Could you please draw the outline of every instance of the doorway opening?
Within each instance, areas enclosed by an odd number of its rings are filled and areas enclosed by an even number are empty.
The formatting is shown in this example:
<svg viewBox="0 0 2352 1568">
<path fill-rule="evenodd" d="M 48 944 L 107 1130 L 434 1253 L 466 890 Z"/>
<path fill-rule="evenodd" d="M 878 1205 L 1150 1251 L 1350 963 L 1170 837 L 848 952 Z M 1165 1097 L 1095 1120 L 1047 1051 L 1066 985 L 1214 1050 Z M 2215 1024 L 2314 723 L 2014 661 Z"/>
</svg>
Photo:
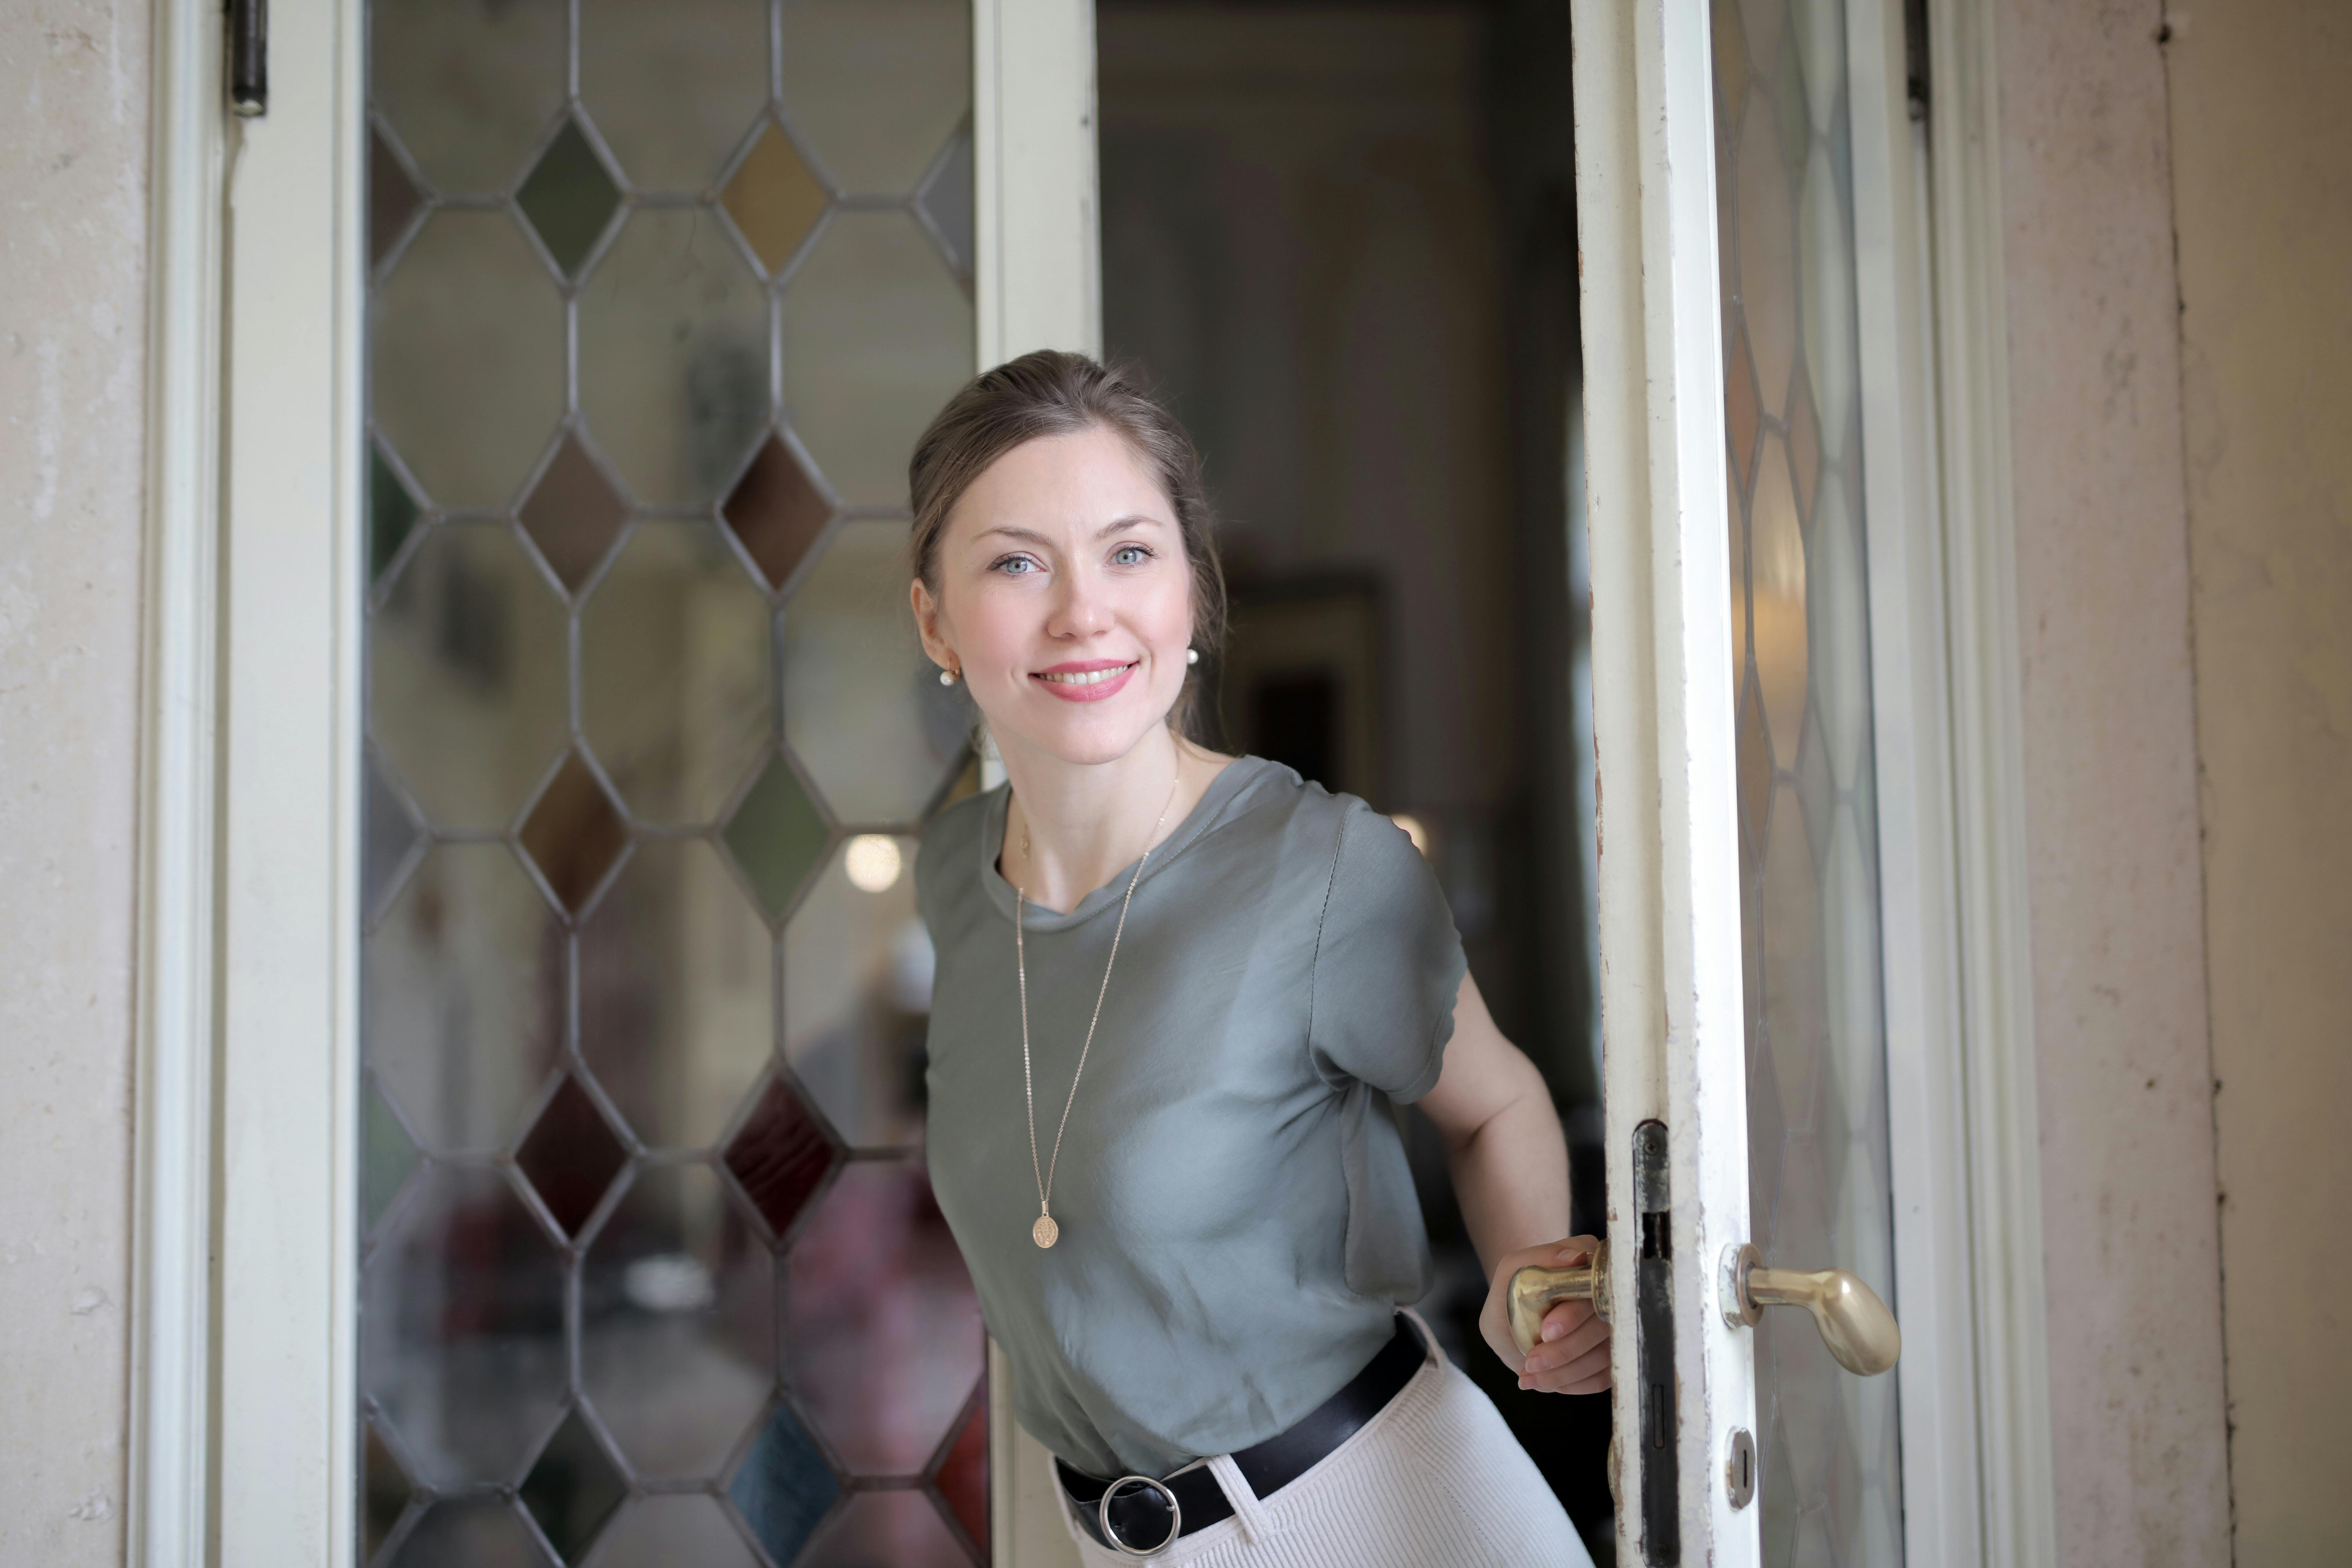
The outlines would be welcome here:
<svg viewBox="0 0 2352 1568">
<path fill-rule="evenodd" d="M 1594 964 L 1592 762 L 1578 409 L 1579 338 L 1568 6 L 1564 0 L 1422 4 L 1103 0 L 1097 8 L 1105 347 L 1173 404 L 1202 450 L 1234 600 L 1232 635 L 1213 682 L 1213 722 L 1223 749 L 1265 755 L 1403 820 L 1440 875 L 1479 985 L 1500 1025 L 1544 1072 L 1570 1135 L 1578 1231 L 1601 1233 L 1604 1221 Z M 1610 1562 L 1615 1542 L 1606 1477 L 1610 1402 L 1526 1394 L 1475 1334 L 1486 1282 L 1460 1218 L 1433 1130 L 1408 1112 L 1408 1132 L 1437 1268 L 1421 1311 L 1497 1405 L 1559 1495 L 1598 1562 Z"/>
</svg>

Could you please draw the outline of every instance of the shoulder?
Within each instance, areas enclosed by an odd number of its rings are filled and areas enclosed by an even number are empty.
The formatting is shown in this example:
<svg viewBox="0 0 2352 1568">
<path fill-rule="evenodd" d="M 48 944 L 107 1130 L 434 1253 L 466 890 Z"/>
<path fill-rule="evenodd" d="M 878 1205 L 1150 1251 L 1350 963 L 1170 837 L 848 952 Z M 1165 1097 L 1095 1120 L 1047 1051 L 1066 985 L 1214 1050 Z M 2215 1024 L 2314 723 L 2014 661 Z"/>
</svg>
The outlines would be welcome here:
<svg viewBox="0 0 2352 1568">
<path fill-rule="evenodd" d="M 1312 875 L 1320 886 L 1336 894 L 1349 885 L 1435 882 L 1409 836 L 1389 817 L 1355 795 L 1329 791 L 1283 764 L 1252 757 L 1234 764 L 1255 770 L 1227 808 L 1232 818 L 1246 829 L 1234 837 L 1257 853 L 1276 847 L 1291 875 Z"/>
<path fill-rule="evenodd" d="M 916 859 L 915 879 L 919 903 L 928 918 L 940 900 L 950 897 L 960 889 L 978 887 L 982 868 L 983 847 L 992 810 L 999 808 L 1005 785 L 960 798 L 938 812 L 923 828 Z"/>
</svg>

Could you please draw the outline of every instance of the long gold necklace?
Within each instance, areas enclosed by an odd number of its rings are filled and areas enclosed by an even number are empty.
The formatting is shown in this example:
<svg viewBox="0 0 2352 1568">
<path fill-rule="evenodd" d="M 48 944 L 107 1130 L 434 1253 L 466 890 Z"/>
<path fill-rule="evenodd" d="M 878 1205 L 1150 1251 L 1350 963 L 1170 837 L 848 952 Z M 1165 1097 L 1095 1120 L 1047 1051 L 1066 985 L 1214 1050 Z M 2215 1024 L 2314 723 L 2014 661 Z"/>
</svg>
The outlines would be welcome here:
<svg viewBox="0 0 2352 1568">
<path fill-rule="evenodd" d="M 1099 1017 L 1131 899 L 1174 801 L 1181 776 L 1181 767 L 1124 896 L 1105 973 L 1054 1142 L 1051 1157 L 1041 1167 L 1034 1119 L 1034 1094 L 1025 981 L 1025 951 L 1022 913 L 1025 901 L 1025 887 L 1016 885 L 1016 959 L 1022 1033 L 1024 1090 L 1033 1165 L 1040 1203 L 1040 1215 L 1032 1226 L 1032 1238 L 1039 1248 L 1051 1248 L 1058 1239 L 1059 1226 L 1050 1213 L 1050 1194 L 1063 1137 Z M 1024 813 L 1023 855 L 1024 877 L 1030 867 L 1030 841 Z"/>
</svg>

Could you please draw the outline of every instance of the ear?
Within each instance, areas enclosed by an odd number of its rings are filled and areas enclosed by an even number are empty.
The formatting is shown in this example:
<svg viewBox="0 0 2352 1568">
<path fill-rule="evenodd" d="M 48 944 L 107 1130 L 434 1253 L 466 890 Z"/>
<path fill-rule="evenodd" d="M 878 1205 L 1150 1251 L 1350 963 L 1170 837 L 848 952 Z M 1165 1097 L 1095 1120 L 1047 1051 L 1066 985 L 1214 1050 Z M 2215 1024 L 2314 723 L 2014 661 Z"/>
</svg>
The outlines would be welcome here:
<svg viewBox="0 0 2352 1568">
<path fill-rule="evenodd" d="M 941 607 L 938 598 L 919 578 L 910 580 L 910 601 L 919 637 L 926 655 L 943 669 L 961 669 L 961 662 L 941 633 L 940 623 Z"/>
</svg>

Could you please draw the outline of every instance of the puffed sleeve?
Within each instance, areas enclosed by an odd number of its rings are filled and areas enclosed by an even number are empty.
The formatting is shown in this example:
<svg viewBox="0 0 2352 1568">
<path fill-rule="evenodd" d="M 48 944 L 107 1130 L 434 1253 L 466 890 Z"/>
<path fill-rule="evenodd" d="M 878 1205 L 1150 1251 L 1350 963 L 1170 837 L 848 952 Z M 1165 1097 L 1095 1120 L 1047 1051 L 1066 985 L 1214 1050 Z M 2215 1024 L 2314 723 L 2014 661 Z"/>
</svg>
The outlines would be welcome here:
<svg viewBox="0 0 2352 1568">
<path fill-rule="evenodd" d="M 1361 802 L 1350 799 L 1341 819 L 1315 956 L 1308 1039 L 1319 1072 L 1332 1081 L 1360 1080 L 1402 1103 L 1416 1100 L 1435 1085 L 1454 1025 L 1452 1011 L 1467 964 L 1447 903 L 1431 868 L 1402 828 Z"/>
</svg>

